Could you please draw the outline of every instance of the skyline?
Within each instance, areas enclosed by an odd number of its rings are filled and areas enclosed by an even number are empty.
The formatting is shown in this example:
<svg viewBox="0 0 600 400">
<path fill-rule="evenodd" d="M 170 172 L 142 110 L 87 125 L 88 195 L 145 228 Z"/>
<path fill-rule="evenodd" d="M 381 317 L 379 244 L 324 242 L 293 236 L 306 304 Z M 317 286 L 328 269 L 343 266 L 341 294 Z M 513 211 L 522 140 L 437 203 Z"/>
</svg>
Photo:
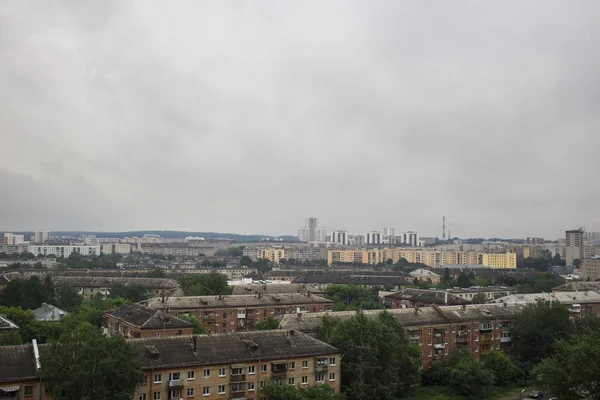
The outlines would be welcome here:
<svg viewBox="0 0 600 400">
<path fill-rule="evenodd" d="M 596 75 L 600 65 L 595 39 L 599 34 L 600 3 L 584 0 L 569 8 L 559 1 L 483 3 L 472 1 L 426 3 L 414 1 L 272 3 L 183 2 L 167 6 L 159 2 L 46 3 L 4 1 L 0 33 L 0 105 L 4 111 L 0 126 L 0 183 L 5 189 L 0 210 L 0 226 L 7 231 L 46 229 L 57 231 L 126 231 L 148 229 L 295 235 L 305 216 L 316 215 L 324 227 L 356 233 L 392 226 L 398 231 L 415 230 L 423 236 L 440 236 L 442 214 L 453 237 L 564 237 L 565 230 L 580 226 L 600 232 L 600 189 L 594 184 L 598 168 L 600 87 Z"/>
</svg>

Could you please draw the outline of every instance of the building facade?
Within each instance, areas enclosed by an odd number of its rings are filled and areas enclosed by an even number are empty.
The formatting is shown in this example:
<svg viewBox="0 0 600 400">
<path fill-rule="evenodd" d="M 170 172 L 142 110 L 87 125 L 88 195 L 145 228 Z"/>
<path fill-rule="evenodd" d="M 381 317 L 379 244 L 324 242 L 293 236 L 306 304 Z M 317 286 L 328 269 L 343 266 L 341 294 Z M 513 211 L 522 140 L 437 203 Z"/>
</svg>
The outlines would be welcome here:
<svg viewBox="0 0 600 400">
<path fill-rule="evenodd" d="M 186 315 L 193 316 L 199 319 L 208 333 L 227 333 L 249 331 L 253 330 L 258 322 L 265 320 L 270 316 L 278 318 L 289 313 L 305 313 L 331 311 L 334 305 L 334 301 L 308 293 L 290 293 L 270 295 L 264 295 L 259 293 L 254 295 L 197 296 L 175 297 L 159 297 L 151 299 L 143 303 L 151 308 L 165 311 L 173 316 Z"/>
<path fill-rule="evenodd" d="M 57 257 L 62 257 L 67 258 L 73 253 L 77 253 L 84 256 L 100 255 L 101 251 L 99 245 L 90 245 L 88 246 L 84 245 L 80 246 L 76 245 L 31 245 L 27 247 L 27 251 L 37 256 L 41 254 L 43 256 L 53 255 Z"/>
<path fill-rule="evenodd" d="M 194 332 L 192 324 L 177 317 L 172 316 L 159 310 L 153 309 L 137 304 L 131 304 L 112 310 L 108 310 L 103 313 L 103 331 L 106 335 L 111 336 L 121 335 L 127 338 L 143 338 L 177 336 L 190 335 Z"/>
<path fill-rule="evenodd" d="M 565 235 L 565 244 L 566 262 L 567 266 L 573 266 L 573 261 L 577 259 L 582 261 L 584 257 L 583 249 L 584 245 L 583 236 L 583 230 L 579 229 L 577 230 L 567 230 Z"/>
</svg>

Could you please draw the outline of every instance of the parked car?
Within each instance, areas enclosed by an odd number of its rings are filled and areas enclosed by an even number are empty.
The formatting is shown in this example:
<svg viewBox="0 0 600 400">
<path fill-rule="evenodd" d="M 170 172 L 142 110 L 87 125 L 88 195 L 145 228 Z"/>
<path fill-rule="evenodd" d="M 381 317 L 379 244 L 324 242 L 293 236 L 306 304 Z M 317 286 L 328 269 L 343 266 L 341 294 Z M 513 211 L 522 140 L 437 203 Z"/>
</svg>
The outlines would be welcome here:
<svg viewBox="0 0 600 400">
<path fill-rule="evenodd" d="M 529 394 L 529 398 L 534 399 L 544 399 L 544 394 L 543 392 L 538 390 L 534 390 Z"/>
</svg>

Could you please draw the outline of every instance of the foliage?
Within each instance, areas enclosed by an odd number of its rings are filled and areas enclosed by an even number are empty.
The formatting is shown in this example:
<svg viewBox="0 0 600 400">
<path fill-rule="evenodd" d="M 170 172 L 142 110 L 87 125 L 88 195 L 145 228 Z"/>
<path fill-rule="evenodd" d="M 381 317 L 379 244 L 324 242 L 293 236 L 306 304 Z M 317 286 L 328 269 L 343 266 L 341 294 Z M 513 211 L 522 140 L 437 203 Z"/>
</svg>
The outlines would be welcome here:
<svg viewBox="0 0 600 400">
<path fill-rule="evenodd" d="M 35 309 L 40 307 L 44 303 L 51 303 L 54 296 L 52 282 L 49 276 L 42 282 L 37 276 L 33 276 L 28 279 L 14 279 L 6 286 L 4 290 L 0 291 L 0 305 L 19 307 L 26 309 Z"/>
<path fill-rule="evenodd" d="M 555 341 L 567 338 L 574 330 L 574 326 L 570 319 L 570 314 L 566 307 L 556 301 L 552 302 L 541 301 L 534 304 L 530 304 L 525 307 L 522 312 L 517 315 L 512 332 L 514 353 L 524 362 L 530 364 L 534 364 L 538 363 L 545 358 L 549 357 L 554 353 Z"/>
<path fill-rule="evenodd" d="M 524 377 L 523 371 L 511 361 L 511 360 L 504 352 L 498 351 L 491 351 L 485 358 L 483 362 L 483 367 L 491 372 L 494 377 L 494 386 L 505 387 L 513 383 L 522 381 Z"/>
<path fill-rule="evenodd" d="M 531 258 L 526 258 L 518 261 L 517 268 L 528 268 L 533 269 L 539 272 L 545 272 L 552 266 L 565 266 L 567 261 L 563 260 L 557 253 L 553 258 L 548 250 L 543 257 Z"/>
<path fill-rule="evenodd" d="M 393 271 L 399 272 L 403 272 L 408 273 L 413 271 L 419 268 L 424 268 L 428 269 L 429 267 L 427 265 L 420 263 L 412 263 L 407 260 L 404 258 L 400 257 L 398 261 L 394 264 L 391 267 Z M 383 266 L 385 265 L 380 265 Z"/>
<path fill-rule="evenodd" d="M 324 295 L 325 297 L 334 301 L 335 303 L 334 308 L 336 311 L 361 309 L 366 310 L 383 308 L 383 304 L 379 298 L 377 290 L 373 288 L 367 288 L 355 285 L 334 285 L 336 284 L 327 286 Z"/>
<path fill-rule="evenodd" d="M 226 249 L 221 249 L 215 252 L 215 256 L 222 257 L 241 257 L 243 256 L 243 252 L 244 246 L 240 246 L 238 247 L 230 247 Z"/>
<path fill-rule="evenodd" d="M 487 296 L 483 293 L 477 293 L 477 294 L 473 296 L 472 300 L 471 300 L 473 304 L 482 304 L 487 302 Z"/>
<path fill-rule="evenodd" d="M 246 256 L 242 256 L 240 259 L 240 260 L 239 264 L 242 266 L 250 267 L 253 263 L 250 257 Z"/>
<path fill-rule="evenodd" d="M 457 285 L 461 288 L 467 288 L 473 286 L 473 282 L 472 281 L 475 277 L 472 271 L 468 274 L 464 272 L 461 272 L 458 277 L 456 281 Z"/>
<path fill-rule="evenodd" d="M 83 300 L 81 296 L 77 294 L 75 288 L 67 284 L 63 283 L 56 286 L 54 290 L 55 294 L 54 299 L 54 305 L 59 308 L 63 309 L 67 311 L 72 311 L 78 308 Z"/>
<path fill-rule="evenodd" d="M 255 326 L 256 330 L 270 330 L 277 329 L 279 325 L 279 321 L 274 317 L 270 315 L 265 318 L 267 319 L 257 322 Z"/>
<path fill-rule="evenodd" d="M 231 294 L 234 289 L 227 284 L 228 279 L 226 275 L 216 272 L 211 272 L 207 274 L 197 274 L 181 278 L 180 282 L 185 294 L 189 296 L 212 295 L 222 295 Z"/>
<path fill-rule="evenodd" d="M 163 269 L 156 268 L 149 272 L 148 271 L 147 277 L 150 278 L 166 278 L 166 275 Z"/>
<path fill-rule="evenodd" d="M 70 269 L 117 269 L 117 262 L 121 262 L 123 256 L 119 254 L 105 254 L 88 256 L 84 256 L 76 252 L 72 252 L 69 257 L 59 259 Z"/>
<path fill-rule="evenodd" d="M 22 337 L 21 336 L 18 332 L 14 331 L 4 332 L 0 337 L 0 346 L 4 346 L 19 345 L 23 343 Z"/>
<path fill-rule="evenodd" d="M 262 396 L 267 400 L 331 400 L 334 395 L 333 389 L 327 385 L 323 385 L 316 387 L 309 387 L 306 389 L 291 385 L 283 385 L 272 382 L 268 382 L 261 391 Z"/>
<path fill-rule="evenodd" d="M 148 294 L 146 288 L 138 284 L 126 285 L 116 284 L 111 287 L 110 292 L 110 298 L 122 298 L 129 301 L 133 302 L 137 302 L 148 299 Z"/>
<path fill-rule="evenodd" d="M 450 391 L 466 398 L 477 398 L 488 391 L 494 381 L 494 374 L 489 370 L 481 367 L 480 363 L 472 357 L 460 357 L 454 364 L 450 372 L 448 387 Z"/>
<path fill-rule="evenodd" d="M 125 341 L 121 336 L 107 337 L 89 324 L 83 324 L 73 331 L 64 334 L 40 355 L 40 377 L 45 383 L 48 390 L 55 400 L 103 399 L 118 399 L 127 400 L 131 399 L 138 383 L 143 377 L 138 358 L 132 346 Z"/>
<path fill-rule="evenodd" d="M 576 268 L 580 268 L 582 264 L 582 260 L 580 259 L 574 259 L 573 262 L 573 266 Z"/>
<path fill-rule="evenodd" d="M 336 321 L 329 335 L 319 337 L 339 349 L 345 355 L 342 359 L 342 383 L 347 399 L 352 400 L 361 398 L 378 399 L 393 399 L 401 396 L 404 391 L 417 379 L 420 362 L 420 352 L 408 342 L 402 325 L 388 312 L 384 311 L 374 319 L 367 319 L 361 312 L 346 320 Z"/>
<path fill-rule="evenodd" d="M 193 316 L 183 315 L 179 315 L 178 318 L 191 323 L 192 325 L 193 323 L 193 334 L 205 334 L 207 333 L 203 325 L 199 319 Z"/>
<path fill-rule="evenodd" d="M 532 293 L 551 292 L 554 287 L 564 284 L 565 279 L 551 272 L 546 272 L 544 273 L 538 273 L 533 276 L 527 277 L 522 277 L 517 280 L 517 284 L 516 286 L 518 293 Z"/>
</svg>

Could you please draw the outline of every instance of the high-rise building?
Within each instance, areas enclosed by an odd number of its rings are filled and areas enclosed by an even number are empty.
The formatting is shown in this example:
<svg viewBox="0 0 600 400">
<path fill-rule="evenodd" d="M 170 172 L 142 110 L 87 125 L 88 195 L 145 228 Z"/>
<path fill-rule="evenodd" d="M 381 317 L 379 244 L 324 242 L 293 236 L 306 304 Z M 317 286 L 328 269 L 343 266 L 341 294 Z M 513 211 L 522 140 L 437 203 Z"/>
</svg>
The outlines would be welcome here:
<svg viewBox="0 0 600 400">
<path fill-rule="evenodd" d="M 543 238 L 533 237 L 527 237 L 526 240 L 526 244 L 536 245 L 539 244 L 544 244 L 544 240 Z"/>
<path fill-rule="evenodd" d="M 304 242 L 313 242 L 320 241 L 318 237 L 318 221 L 316 217 L 307 217 L 305 220 L 305 226 L 298 229 L 298 235 L 299 241 Z M 321 241 L 326 241 L 326 230 L 324 230 L 324 240 Z"/>
<path fill-rule="evenodd" d="M 386 237 L 393 236 L 395 235 L 395 229 L 392 227 L 385 227 L 383 231 L 383 235 Z"/>
<path fill-rule="evenodd" d="M 343 245 L 348 245 L 349 243 L 349 236 L 347 232 L 345 231 L 340 230 L 332 232 L 331 241 L 338 244 Z"/>
<path fill-rule="evenodd" d="M 400 243 L 407 246 L 418 247 L 420 246 L 420 241 L 418 232 L 408 231 L 407 232 L 403 232 L 400 236 Z"/>
<path fill-rule="evenodd" d="M 319 242 L 326 242 L 327 240 L 327 230 L 326 228 L 318 227 L 316 231 L 316 241 Z"/>
<path fill-rule="evenodd" d="M 572 266 L 575 259 L 582 260 L 584 254 L 583 249 L 584 245 L 583 240 L 583 229 L 579 229 L 575 230 L 566 230 L 566 239 L 565 243 L 566 251 L 566 266 Z"/>
<path fill-rule="evenodd" d="M 300 242 L 308 242 L 308 228 L 306 228 L 302 227 L 298 229 L 298 238 Z"/>
<path fill-rule="evenodd" d="M 367 232 L 365 236 L 365 240 L 366 244 L 377 245 L 379 245 L 383 243 L 382 237 L 382 233 L 379 231 L 373 231 L 371 232 Z"/>
<path fill-rule="evenodd" d="M 363 235 L 349 235 L 348 238 L 348 245 L 350 246 L 357 247 L 361 247 L 365 245 L 365 236 Z"/>
<path fill-rule="evenodd" d="M 35 231 L 34 234 L 34 242 L 37 243 L 45 243 L 49 241 L 50 236 L 50 232 L 48 231 Z"/>
</svg>

